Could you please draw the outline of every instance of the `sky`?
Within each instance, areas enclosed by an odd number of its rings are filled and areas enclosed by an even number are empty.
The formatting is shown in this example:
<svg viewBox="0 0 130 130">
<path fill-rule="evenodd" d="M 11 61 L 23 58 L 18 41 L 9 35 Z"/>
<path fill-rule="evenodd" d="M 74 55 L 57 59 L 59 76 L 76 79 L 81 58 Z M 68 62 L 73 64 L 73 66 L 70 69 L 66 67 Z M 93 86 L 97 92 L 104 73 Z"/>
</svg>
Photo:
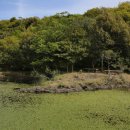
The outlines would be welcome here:
<svg viewBox="0 0 130 130">
<path fill-rule="evenodd" d="M 76 14 L 81 14 L 92 8 L 97 7 L 116 7 L 119 3 L 127 1 L 130 1 L 130 0 L 0 0 L 0 19 L 9 19 L 12 17 L 22 17 L 26 18 L 27 17 L 31 17 L 36 16 L 41 18 L 45 16 L 48 16 L 65 11 L 68 11 L 69 13 Z"/>
</svg>

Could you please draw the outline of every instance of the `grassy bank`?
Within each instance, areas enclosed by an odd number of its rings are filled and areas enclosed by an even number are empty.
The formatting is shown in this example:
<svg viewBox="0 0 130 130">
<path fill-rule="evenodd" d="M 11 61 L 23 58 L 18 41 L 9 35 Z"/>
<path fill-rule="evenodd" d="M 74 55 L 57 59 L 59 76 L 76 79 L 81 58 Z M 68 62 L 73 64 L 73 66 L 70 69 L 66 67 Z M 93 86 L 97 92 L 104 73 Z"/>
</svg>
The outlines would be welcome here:
<svg viewBox="0 0 130 130">
<path fill-rule="evenodd" d="M 84 92 L 65 94 L 42 94 L 38 95 L 32 94 L 26 94 L 14 92 L 13 88 L 19 87 L 22 88 L 29 87 L 33 87 L 28 85 L 20 84 L 22 85 L 10 83 L 0 83 L 0 129 L 3 130 L 124 130 L 122 129 L 129 130 L 130 128 L 130 91 L 112 90 L 107 90 L 91 92 Z"/>
<path fill-rule="evenodd" d="M 34 87 L 30 88 L 21 88 L 23 89 L 18 88 L 16 89 L 20 92 L 29 93 L 66 93 L 75 92 L 88 91 L 105 90 L 111 89 L 120 88 L 130 89 L 130 75 L 126 74 L 112 74 L 94 73 L 84 73 L 77 72 L 73 73 L 69 73 L 58 75 L 51 79 L 46 81 L 40 82 Z"/>
</svg>

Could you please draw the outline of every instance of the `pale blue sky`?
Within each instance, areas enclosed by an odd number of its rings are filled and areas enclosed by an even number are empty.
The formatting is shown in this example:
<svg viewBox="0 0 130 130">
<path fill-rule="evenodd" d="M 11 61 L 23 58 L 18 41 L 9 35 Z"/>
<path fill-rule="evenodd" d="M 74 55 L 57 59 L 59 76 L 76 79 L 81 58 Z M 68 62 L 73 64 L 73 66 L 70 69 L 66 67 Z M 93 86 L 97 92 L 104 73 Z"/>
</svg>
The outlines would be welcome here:
<svg viewBox="0 0 130 130">
<path fill-rule="evenodd" d="M 57 13 L 58 12 L 69 11 L 67 12 L 74 13 L 78 13 L 82 14 L 83 13 L 89 9 L 93 8 L 94 7 L 113 7 L 117 6 L 120 2 L 130 1 L 130 0 L 0 0 L 0 19 L 8 19 L 15 16 L 16 17 L 26 17 L 35 16 L 42 17 L 52 15 Z"/>
</svg>

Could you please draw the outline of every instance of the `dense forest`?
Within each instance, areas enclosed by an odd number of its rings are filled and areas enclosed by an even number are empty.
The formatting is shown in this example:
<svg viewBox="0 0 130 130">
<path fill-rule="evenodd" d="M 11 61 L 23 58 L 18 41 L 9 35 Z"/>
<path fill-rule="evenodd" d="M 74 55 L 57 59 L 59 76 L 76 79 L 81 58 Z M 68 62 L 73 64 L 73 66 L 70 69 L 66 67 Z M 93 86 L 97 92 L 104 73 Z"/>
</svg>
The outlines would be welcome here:
<svg viewBox="0 0 130 130">
<path fill-rule="evenodd" d="M 86 68 L 97 68 L 102 70 L 110 68 L 111 69 L 116 69 L 129 70 L 130 66 L 130 2 L 124 2 L 126 3 L 121 3 L 115 8 L 94 8 L 86 12 L 82 15 L 78 14 L 71 14 L 67 12 L 58 13 L 53 16 L 41 18 L 36 17 L 24 18 L 21 17 L 17 18 L 14 17 L 9 20 L 1 20 L 0 23 L 0 70 L 17 71 L 31 71 L 35 70 L 43 73 L 48 70 L 55 71 L 71 71 L 82 70 Z"/>
</svg>

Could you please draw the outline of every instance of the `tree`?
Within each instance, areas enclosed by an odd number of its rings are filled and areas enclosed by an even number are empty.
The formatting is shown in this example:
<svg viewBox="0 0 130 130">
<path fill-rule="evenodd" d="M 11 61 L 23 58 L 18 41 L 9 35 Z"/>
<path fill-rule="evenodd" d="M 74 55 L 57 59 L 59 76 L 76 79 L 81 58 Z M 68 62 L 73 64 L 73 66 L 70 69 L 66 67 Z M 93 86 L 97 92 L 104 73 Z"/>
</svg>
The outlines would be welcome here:
<svg viewBox="0 0 130 130">
<path fill-rule="evenodd" d="M 29 71 L 36 70 L 44 73 L 47 69 L 52 71 L 54 70 L 65 71 L 69 72 L 70 71 L 80 70 L 87 67 L 90 68 L 101 68 L 102 70 L 105 68 L 113 69 L 126 68 L 122 66 L 130 66 L 130 2 L 120 3 L 117 8 L 95 8 L 88 11 L 83 15 L 78 14 L 72 15 L 67 12 L 57 13 L 55 16 L 45 17 L 41 19 L 36 17 L 25 18 L 21 18 L 17 19 L 14 17 L 9 20 L 1 20 L 0 23 L 0 68 L 10 70 L 16 70 Z"/>
<path fill-rule="evenodd" d="M 108 65 L 107 69 L 108 67 L 108 71 L 110 74 L 110 67 L 116 63 L 117 54 L 115 53 L 111 50 L 107 50 L 105 51 L 104 52 L 104 57 L 107 62 L 107 67 Z"/>
<path fill-rule="evenodd" d="M 17 20 L 16 17 L 12 17 L 10 20 L 10 22 L 13 22 Z"/>
<path fill-rule="evenodd" d="M 7 37 L 1 40 L 0 41 L 0 64 L 3 68 L 9 70 L 7 69 L 11 69 L 14 68 L 15 62 L 19 48 L 19 39 L 17 37 L 11 36 L 9 37 Z"/>
</svg>

